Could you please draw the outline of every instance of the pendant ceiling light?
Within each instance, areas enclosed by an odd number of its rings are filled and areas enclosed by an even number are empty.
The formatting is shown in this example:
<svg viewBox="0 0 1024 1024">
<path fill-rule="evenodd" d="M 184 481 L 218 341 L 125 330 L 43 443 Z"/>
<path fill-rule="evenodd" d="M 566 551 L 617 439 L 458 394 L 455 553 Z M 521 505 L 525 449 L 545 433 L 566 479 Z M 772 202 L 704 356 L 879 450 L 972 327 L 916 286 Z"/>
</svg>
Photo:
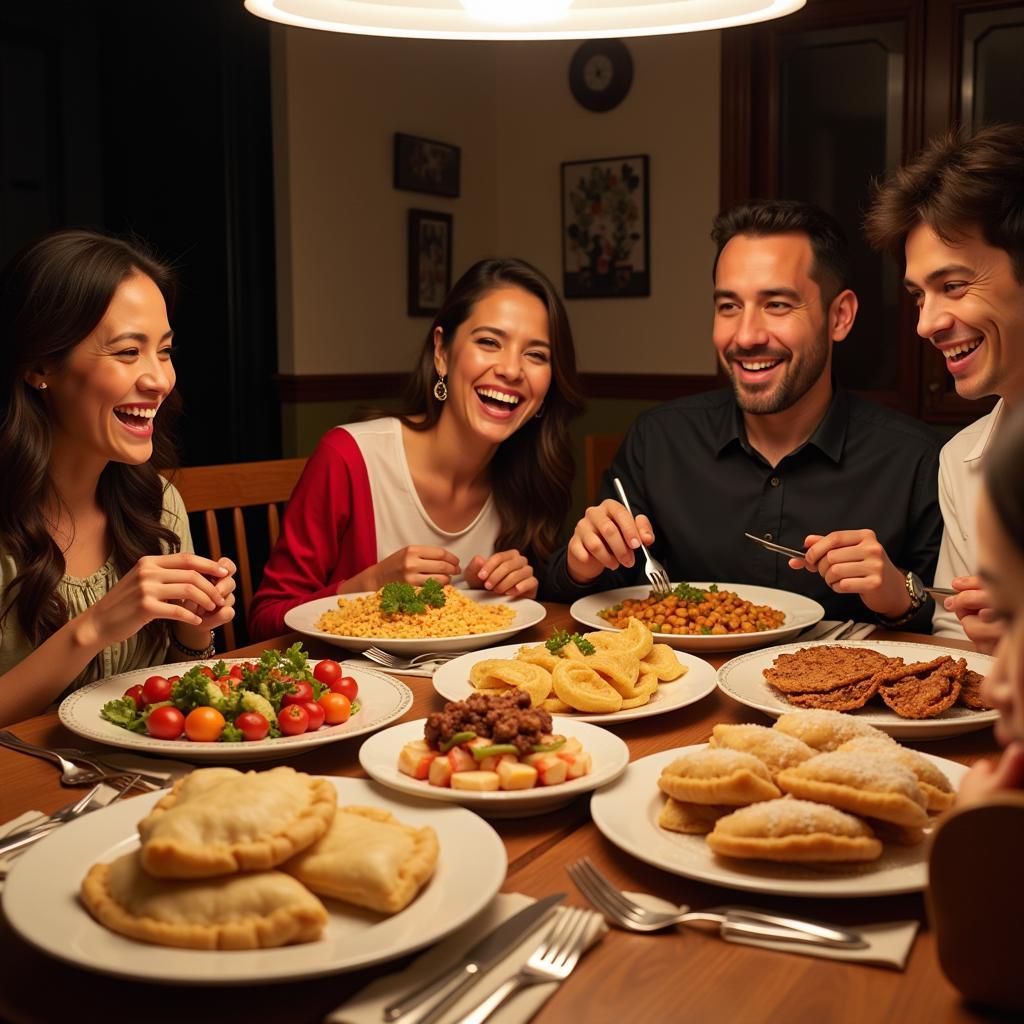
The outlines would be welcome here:
<svg viewBox="0 0 1024 1024">
<path fill-rule="evenodd" d="M 614 38 L 667 34 L 722 28 L 778 18 L 802 8 L 806 0 L 245 0 L 246 9 L 263 18 L 297 27 L 357 34 L 417 38 L 484 40 L 516 40 Z"/>
</svg>

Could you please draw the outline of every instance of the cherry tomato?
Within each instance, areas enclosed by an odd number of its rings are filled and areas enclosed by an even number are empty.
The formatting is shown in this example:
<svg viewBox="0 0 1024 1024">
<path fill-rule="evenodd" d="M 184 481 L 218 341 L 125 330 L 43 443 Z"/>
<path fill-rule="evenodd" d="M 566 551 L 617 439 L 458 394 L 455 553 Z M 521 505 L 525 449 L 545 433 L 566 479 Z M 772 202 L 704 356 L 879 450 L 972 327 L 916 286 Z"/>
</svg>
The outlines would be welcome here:
<svg viewBox="0 0 1024 1024">
<path fill-rule="evenodd" d="M 313 672 L 314 677 L 321 683 L 333 689 L 333 683 L 341 676 L 342 672 L 340 664 L 332 659 L 326 659 L 321 661 L 314 667 Z"/>
<path fill-rule="evenodd" d="M 278 715 L 278 724 L 281 731 L 284 735 L 297 735 L 306 731 L 309 724 L 309 714 L 305 708 L 297 703 L 282 708 Z"/>
<path fill-rule="evenodd" d="M 341 693 L 327 692 L 321 695 L 319 702 L 324 709 L 326 722 L 331 725 L 343 723 L 348 720 L 351 712 L 351 701 Z"/>
<path fill-rule="evenodd" d="M 161 703 L 170 699 L 172 685 L 166 677 L 156 675 L 147 678 L 142 686 L 142 698 L 146 705 Z"/>
<path fill-rule="evenodd" d="M 301 705 L 306 710 L 309 717 L 309 724 L 306 731 L 315 731 L 323 725 L 325 720 L 325 709 L 318 702 L 310 700 Z"/>
<path fill-rule="evenodd" d="M 238 715 L 234 723 L 242 733 L 245 741 L 253 741 L 265 739 L 269 729 L 269 722 L 260 712 L 248 711 Z"/>
<path fill-rule="evenodd" d="M 143 693 L 143 686 L 136 684 L 125 691 L 123 695 L 124 697 L 133 699 L 137 709 L 141 709 L 146 703 Z"/>
<path fill-rule="evenodd" d="M 171 705 L 167 705 L 156 708 L 149 714 L 146 724 L 148 733 L 155 738 L 169 740 L 176 740 L 181 736 L 185 723 L 185 717 L 180 710 Z"/>
<path fill-rule="evenodd" d="M 358 685 L 355 679 L 349 676 L 343 676 L 330 684 L 331 691 L 342 694 L 348 698 L 350 702 L 354 700 L 358 693 Z"/>
<path fill-rule="evenodd" d="M 201 666 L 199 670 L 209 678 L 209 679 L 213 680 L 217 679 L 212 669 L 208 666 Z"/>
<path fill-rule="evenodd" d="M 213 707 L 200 706 L 193 709 L 185 719 L 185 731 L 188 739 L 198 742 L 215 742 L 220 736 L 225 724 L 224 716 Z"/>
<path fill-rule="evenodd" d="M 233 664 L 228 672 L 230 676 L 235 679 L 241 679 L 243 674 L 242 665 L 238 664 Z"/>
<path fill-rule="evenodd" d="M 286 707 L 297 704 L 301 705 L 313 700 L 313 692 L 311 684 L 305 681 L 293 680 L 292 682 L 296 692 L 286 694 L 282 699 L 282 707 Z"/>
</svg>

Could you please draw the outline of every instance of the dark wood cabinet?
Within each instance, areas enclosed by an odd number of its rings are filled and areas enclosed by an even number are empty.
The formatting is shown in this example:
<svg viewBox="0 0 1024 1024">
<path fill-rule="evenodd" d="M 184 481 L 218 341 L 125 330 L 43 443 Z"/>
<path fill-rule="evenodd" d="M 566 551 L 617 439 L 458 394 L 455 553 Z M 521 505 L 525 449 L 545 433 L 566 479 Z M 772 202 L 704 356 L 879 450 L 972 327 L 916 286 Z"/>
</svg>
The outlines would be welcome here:
<svg viewBox="0 0 1024 1024">
<path fill-rule="evenodd" d="M 958 424 L 978 417 L 989 405 L 959 399 L 940 358 L 915 334 L 916 315 L 900 284 L 901 267 L 888 257 L 871 252 L 860 230 L 872 180 L 885 175 L 918 150 L 927 139 L 959 123 L 970 129 L 996 120 L 1024 120 L 1024 4 L 975 0 L 814 0 L 792 17 L 723 33 L 721 204 L 727 206 L 753 196 L 799 198 L 817 202 L 841 220 L 850 238 L 853 275 L 861 306 L 855 331 L 836 351 L 837 373 L 848 386 L 870 397 L 935 423 Z"/>
</svg>

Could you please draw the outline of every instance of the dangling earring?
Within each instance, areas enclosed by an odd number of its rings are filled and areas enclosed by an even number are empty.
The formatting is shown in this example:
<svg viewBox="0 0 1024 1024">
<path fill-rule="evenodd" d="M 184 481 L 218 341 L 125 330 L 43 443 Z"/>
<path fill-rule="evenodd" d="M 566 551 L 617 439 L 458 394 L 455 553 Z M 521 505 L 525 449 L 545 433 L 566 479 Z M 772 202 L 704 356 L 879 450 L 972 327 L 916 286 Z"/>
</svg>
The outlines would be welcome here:
<svg viewBox="0 0 1024 1024">
<path fill-rule="evenodd" d="M 533 418 L 538 419 L 542 418 L 544 414 L 544 408 L 543 403 L 538 409 Z"/>
<path fill-rule="evenodd" d="M 439 374 L 438 378 L 433 388 L 434 397 L 440 402 L 445 402 L 447 398 L 447 389 L 444 376 Z"/>
</svg>

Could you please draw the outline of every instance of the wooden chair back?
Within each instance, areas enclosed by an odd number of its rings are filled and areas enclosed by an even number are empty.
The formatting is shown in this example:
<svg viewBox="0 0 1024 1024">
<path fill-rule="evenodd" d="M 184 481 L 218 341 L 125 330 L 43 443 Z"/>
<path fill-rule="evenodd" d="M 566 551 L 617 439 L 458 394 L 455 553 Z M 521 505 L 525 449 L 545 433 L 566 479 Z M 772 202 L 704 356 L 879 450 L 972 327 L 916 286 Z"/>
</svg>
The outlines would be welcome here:
<svg viewBox="0 0 1024 1024">
<path fill-rule="evenodd" d="M 270 550 L 276 542 L 280 531 L 280 506 L 287 502 L 306 463 L 306 458 L 180 468 L 167 475 L 180 493 L 188 513 L 202 513 L 206 536 L 205 553 L 214 560 L 223 556 L 223 549 L 216 512 L 230 509 L 238 583 L 236 607 L 244 622 L 247 617 L 253 593 L 253 575 L 243 509 L 256 506 L 265 506 Z M 229 650 L 236 646 L 236 633 L 234 621 L 223 626 L 225 642 Z"/>
<path fill-rule="evenodd" d="M 588 505 L 593 505 L 599 493 L 604 472 L 608 469 L 624 438 L 622 433 L 616 434 L 587 434 L 584 439 L 584 460 L 585 466 L 586 500 Z"/>
</svg>

